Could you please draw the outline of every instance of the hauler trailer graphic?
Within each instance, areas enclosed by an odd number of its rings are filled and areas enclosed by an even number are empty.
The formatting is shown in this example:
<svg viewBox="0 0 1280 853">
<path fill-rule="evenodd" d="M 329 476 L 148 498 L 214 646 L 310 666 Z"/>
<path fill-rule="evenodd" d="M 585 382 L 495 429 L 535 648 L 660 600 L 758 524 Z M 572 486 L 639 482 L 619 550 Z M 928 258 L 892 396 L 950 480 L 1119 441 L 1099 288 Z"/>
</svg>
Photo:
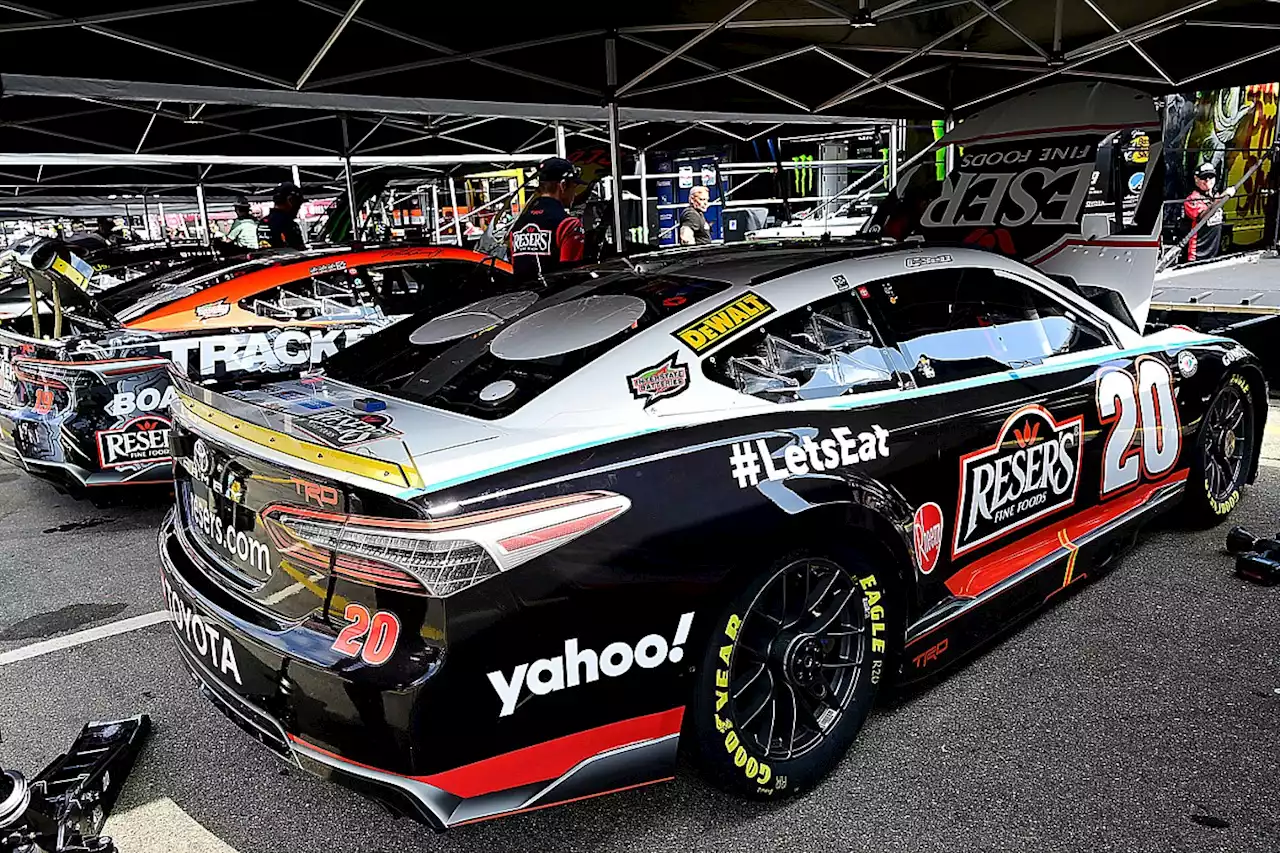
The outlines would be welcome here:
<svg viewBox="0 0 1280 853">
<path fill-rule="evenodd" d="M 991 247 L 873 240 L 801 245 L 747 243 L 567 271 L 537 289 L 463 293 L 365 338 L 326 361 L 321 375 L 224 392 L 178 376 L 173 416 L 177 501 L 161 532 L 163 592 L 176 614 L 175 643 L 207 694 L 283 758 L 365 789 L 440 829 L 671 778 L 681 740 L 707 778 L 742 798 L 767 800 L 807 794 L 850 746 L 883 689 L 945 671 L 992 636 L 1105 569 L 1143 523 L 1167 509 L 1212 521 L 1230 513 L 1255 472 L 1266 411 L 1266 384 L 1255 359 L 1228 340 L 1172 328 L 1144 336 L 1129 324 L 1145 296 L 1129 284 L 1094 303 L 1109 267 L 1089 264 L 1061 281 Z M 1150 99 L 1121 88 L 1071 84 L 1055 99 L 1065 131 L 1027 127 L 1028 109 L 995 107 L 1026 147 L 1092 149 L 1115 128 L 1155 122 Z M 1037 253 L 1080 230 L 1078 221 L 1029 224 L 1090 210 L 1055 198 L 1075 192 L 1075 171 L 1043 168 L 994 220 L 1014 245 Z M 965 189 L 947 222 L 987 215 Z M 230 646 L 216 650 L 192 628 L 197 616 Z M 967 121 L 995 140 L 1002 123 L 978 114 Z M 319 403 L 343 423 L 307 425 Z M 379 414 L 367 436 L 350 421 Z"/>
</svg>

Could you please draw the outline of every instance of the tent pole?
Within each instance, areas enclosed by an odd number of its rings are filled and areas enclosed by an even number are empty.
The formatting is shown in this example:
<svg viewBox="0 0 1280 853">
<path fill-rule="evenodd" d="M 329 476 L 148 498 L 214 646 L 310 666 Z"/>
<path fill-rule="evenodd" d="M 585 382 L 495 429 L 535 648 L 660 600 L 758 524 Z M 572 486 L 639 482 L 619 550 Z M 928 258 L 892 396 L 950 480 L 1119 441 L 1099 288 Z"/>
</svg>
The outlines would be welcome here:
<svg viewBox="0 0 1280 853">
<path fill-rule="evenodd" d="M 454 232 L 456 243 L 459 247 L 463 246 L 463 242 L 460 219 L 458 209 L 455 182 L 453 176 L 449 175 L 449 192 L 452 214 Z"/>
<path fill-rule="evenodd" d="M 202 231 L 202 242 L 207 246 L 212 245 L 212 238 L 203 183 L 198 183 L 196 186 L 198 206 Z"/>
<path fill-rule="evenodd" d="M 146 231 L 146 237 L 148 241 L 153 239 L 152 234 L 149 210 L 146 193 L 142 194 L 144 224 Z"/>
<path fill-rule="evenodd" d="M 340 119 L 342 134 L 343 156 L 345 164 L 344 169 L 345 182 L 348 199 L 352 241 L 357 242 L 361 239 L 358 217 L 355 206 L 356 201 L 354 191 L 350 154 L 348 123 L 347 115 L 343 114 Z"/>
<path fill-rule="evenodd" d="M 643 242 L 649 243 L 649 225 L 647 179 L 647 149 L 641 148 L 638 153 L 640 184 L 641 213 L 643 236 Z"/>
<path fill-rule="evenodd" d="M 567 158 L 567 149 L 564 129 L 560 122 L 556 121 L 554 124 L 554 132 L 556 156 L 563 158 Z"/>
<path fill-rule="evenodd" d="M 610 171 L 612 183 L 613 232 L 615 249 L 620 255 L 623 251 L 624 241 L 622 230 L 622 184 L 620 180 L 621 163 L 618 134 L 618 75 L 616 51 L 616 32 L 610 32 L 605 43 L 606 79 L 609 96 L 608 110 L 610 158 Z M 660 66 L 656 66 L 633 80 L 627 86 L 632 86 Z M 664 59 L 662 64 L 676 57 L 669 54 L 670 59 Z"/>
<path fill-rule="evenodd" d="M 624 242 L 622 230 L 622 184 L 620 180 L 621 160 L 619 155 L 618 132 L 618 118 L 617 105 L 616 101 L 610 104 L 609 129 L 612 193 L 614 244 L 616 249 L 620 254 L 623 250 Z"/>
<path fill-rule="evenodd" d="M 431 209 L 432 243 L 438 245 L 440 240 L 439 221 L 439 193 L 438 184 L 433 182 L 431 189 L 431 196 L 432 196 Z"/>
</svg>

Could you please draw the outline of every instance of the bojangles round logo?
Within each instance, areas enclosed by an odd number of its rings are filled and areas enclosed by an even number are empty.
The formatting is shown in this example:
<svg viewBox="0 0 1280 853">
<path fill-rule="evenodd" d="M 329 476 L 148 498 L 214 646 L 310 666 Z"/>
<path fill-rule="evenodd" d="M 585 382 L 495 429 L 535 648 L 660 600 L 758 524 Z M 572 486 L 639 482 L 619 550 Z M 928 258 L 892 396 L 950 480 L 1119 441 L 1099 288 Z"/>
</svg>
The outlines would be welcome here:
<svg viewBox="0 0 1280 853">
<path fill-rule="evenodd" d="M 994 444 L 961 456 L 961 481 L 952 551 L 953 557 L 1003 537 L 1040 517 L 1074 504 L 1081 465 L 1083 417 L 1077 416 L 1059 424 L 1050 412 L 1038 405 L 1029 405 L 1018 410 L 1004 422 Z"/>
</svg>

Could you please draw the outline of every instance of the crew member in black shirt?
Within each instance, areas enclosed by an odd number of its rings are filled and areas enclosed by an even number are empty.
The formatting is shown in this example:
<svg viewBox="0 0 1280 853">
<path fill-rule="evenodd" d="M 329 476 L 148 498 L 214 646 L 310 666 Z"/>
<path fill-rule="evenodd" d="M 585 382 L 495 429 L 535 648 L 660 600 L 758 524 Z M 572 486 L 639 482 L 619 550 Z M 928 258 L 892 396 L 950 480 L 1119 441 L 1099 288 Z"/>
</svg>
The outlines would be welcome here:
<svg viewBox="0 0 1280 853">
<path fill-rule="evenodd" d="M 539 166 L 537 194 L 509 229 L 510 259 L 516 279 L 520 281 L 540 280 L 549 273 L 582 263 L 585 247 L 585 231 L 581 220 L 568 211 L 583 183 L 580 169 L 568 160 L 559 157 L 546 160 Z"/>
<path fill-rule="evenodd" d="M 302 234 L 296 218 L 305 199 L 300 188 L 291 182 L 287 182 L 277 187 L 274 193 L 274 206 L 267 216 L 265 221 L 269 232 L 269 244 L 271 248 L 291 248 L 300 250 L 304 248 Z"/>
<path fill-rule="evenodd" d="M 710 229 L 704 214 L 710 203 L 709 190 L 704 186 L 695 186 L 689 191 L 688 206 L 682 213 L 679 220 L 679 242 L 683 245 L 699 245 L 711 243 Z"/>
</svg>

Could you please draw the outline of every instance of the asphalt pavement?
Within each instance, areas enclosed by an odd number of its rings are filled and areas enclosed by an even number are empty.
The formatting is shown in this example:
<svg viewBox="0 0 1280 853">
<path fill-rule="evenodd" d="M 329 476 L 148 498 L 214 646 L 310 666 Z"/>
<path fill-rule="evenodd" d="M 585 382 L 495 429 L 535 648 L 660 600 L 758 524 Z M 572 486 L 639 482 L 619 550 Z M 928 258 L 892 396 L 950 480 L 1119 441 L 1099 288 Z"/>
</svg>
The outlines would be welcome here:
<svg viewBox="0 0 1280 853">
<path fill-rule="evenodd" d="M 6 467 L 0 469 L 0 765 L 33 773 L 69 744 L 85 721 L 149 713 L 155 728 L 119 803 L 119 836 L 134 845 L 123 853 L 158 851 L 583 851 L 1071 851 L 1276 851 L 1280 843 L 1280 588 L 1258 588 L 1235 578 L 1221 544 L 1227 526 L 1196 533 L 1159 525 L 1111 572 L 1084 587 L 930 688 L 887 704 L 873 719 L 828 781 L 802 798 L 771 805 L 742 804 L 708 787 L 686 766 L 674 782 L 436 834 L 336 785 L 288 768 L 210 707 L 183 672 L 167 623 L 111 634 L 123 621 L 160 611 L 154 539 L 165 497 L 106 508 L 75 501 Z M 1270 534 L 1280 522 L 1280 413 L 1273 409 L 1265 465 L 1231 520 Z M 34 644 L 67 637 L 91 640 L 27 659 L 12 660 Z M 441 732 L 441 737 L 480 736 L 477 732 Z"/>
</svg>

